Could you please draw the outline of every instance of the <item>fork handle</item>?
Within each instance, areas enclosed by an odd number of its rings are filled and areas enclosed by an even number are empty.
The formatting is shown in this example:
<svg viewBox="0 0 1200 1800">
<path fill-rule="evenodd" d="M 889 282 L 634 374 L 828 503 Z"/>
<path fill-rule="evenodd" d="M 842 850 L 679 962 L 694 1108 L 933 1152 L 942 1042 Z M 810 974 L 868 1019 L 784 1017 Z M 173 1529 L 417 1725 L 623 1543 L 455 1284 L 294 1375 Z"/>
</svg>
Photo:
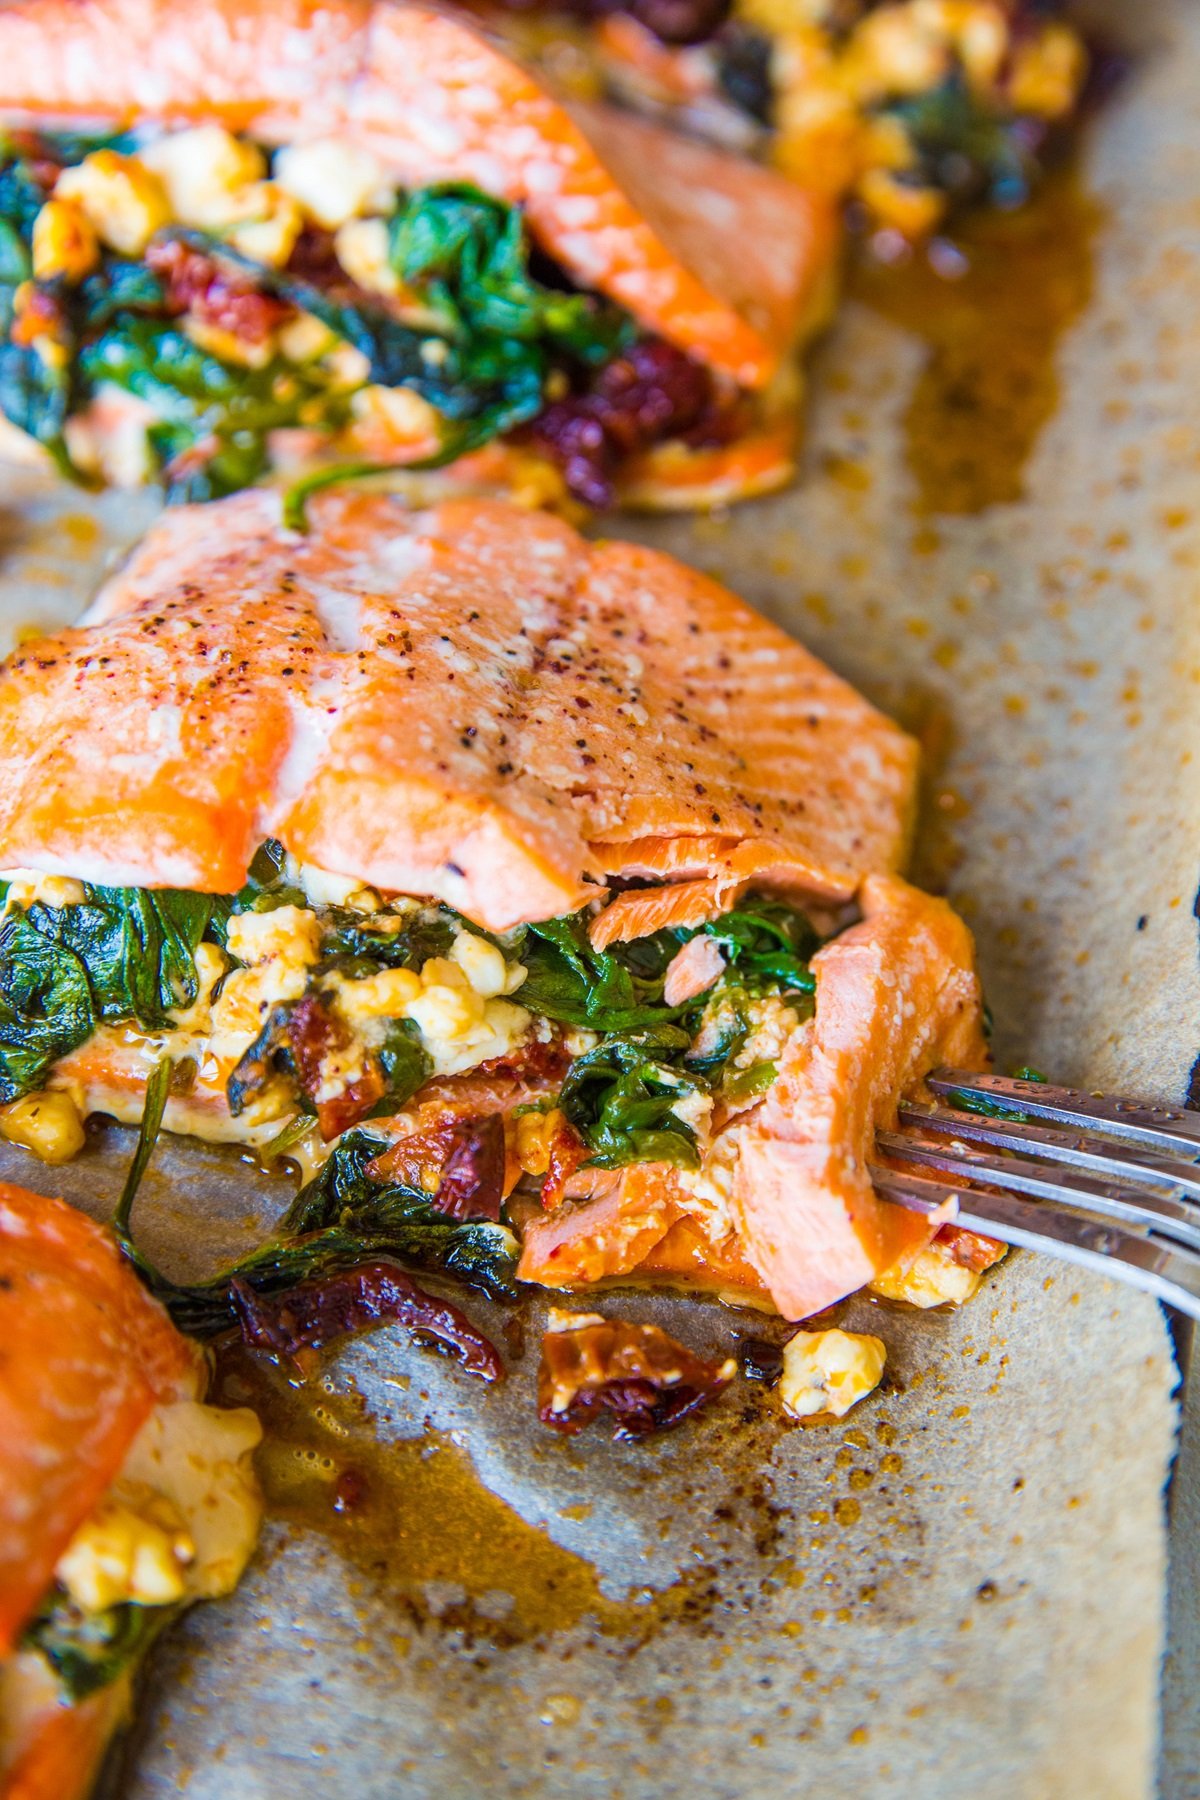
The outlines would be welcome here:
<svg viewBox="0 0 1200 1800">
<path fill-rule="evenodd" d="M 1018 1078 L 941 1068 L 926 1078 L 934 1093 L 949 1098 L 959 1095 L 997 1104 L 1027 1117 L 1043 1118 L 1068 1127 L 1086 1127 L 1092 1131 L 1200 1159 L 1200 1112 L 1190 1109 L 1142 1103 L 1128 1099 Z"/>
</svg>

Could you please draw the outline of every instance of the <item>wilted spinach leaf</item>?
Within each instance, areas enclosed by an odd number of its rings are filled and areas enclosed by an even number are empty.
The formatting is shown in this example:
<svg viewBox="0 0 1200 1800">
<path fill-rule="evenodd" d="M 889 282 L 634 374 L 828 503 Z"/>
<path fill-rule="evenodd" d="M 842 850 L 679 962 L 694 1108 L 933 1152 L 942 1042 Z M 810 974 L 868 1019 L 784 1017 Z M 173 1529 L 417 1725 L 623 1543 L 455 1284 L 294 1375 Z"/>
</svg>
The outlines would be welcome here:
<svg viewBox="0 0 1200 1800">
<path fill-rule="evenodd" d="M 212 897 L 181 891 L 88 887 L 83 903 L 54 909 L 40 903 L 10 912 L 0 925 L 0 1104 L 36 1088 L 53 1063 L 90 1037 L 100 1022 L 133 1019 L 148 1030 L 166 1026 L 169 1009 L 192 1003 L 197 993 L 194 953 L 203 936 L 212 911 Z"/>
<path fill-rule="evenodd" d="M 83 345 L 78 356 L 79 377 L 90 390 L 110 381 L 150 404 L 158 417 L 149 438 L 168 482 L 168 497 L 175 500 L 201 500 L 233 492 L 256 479 L 268 465 L 267 436 L 271 431 L 299 423 L 306 405 L 323 394 L 321 384 L 278 357 L 261 370 L 229 365 L 196 344 L 177 323 L 124 309 L 114 313 L 98 336 Z M 189 461 L 188 451 L 202 452 Z"/>
<path fill-rule="evenodd" d="M 636 972 L 642 953 L 629 944 L 598 952 L 589 941 L 587 915 L 575 914 L 529 926 L 517 952 L 529 972 L 519 991 L 521 1006 L 563 1024 L 606 1032 L 627 1032 L 669 1023 L 677 1017 L 677 1011 L 662 1005 L 663 975 L 669 955 L 653 974 Z"/>
<path fill-rule="evenodd" d="M 629 322 L 621 312 L 595 297 L 541 283 L 530 274 L 530 244 L 522 212 L 467 184 L 446 184 L 417 190 L 405 198 L 389 224 L 390 260 L 401 281 L 437 315 L 446 336 L 461 341 L 488 336 L 530 344 L 544 340 L 590 366 L 609 360 L 629 337 Z"/>
<path fill-rule="evenodd" d="M 110 1684 L 147 1650 L 161 1631 L 179 1614 L 178 1606 L 145 1606 L 132 1603 L 117 1605 L 95 1613 L 81 1610 L 62 1589 L 54 1586 L 23 1634 L 22 1647 L 38 1651 L 54 1671 L 69 1702 L 77 1703 Z"/>
<path fill-rule="evenodd" d="M 434 1210 L 426 1194 L 400 1185 L 372 1181 L 365 1173 L 366 1165 L 388 1147 L 389 1140 L 357 1128 L 344 1135 L 317 1176 L 300 1191 L 281 1223 L 278 1238 L 210 1280 L 189 1286 L 172 1283 L 155 1270 L 128 1244 L 127 1248 L 142 1277 L 166 1306 L 180 1330 L 202 1337 L 219 1335 L 238 1322 L 230 1285 L 235 1276 L 262 1294 L 269 1294 L 382 1257 L 396 1257 L 419 1266 L 441 1269 L 498 1297 L 511 1297 L 517 1246 L 513 1235 L 503 1226 L 484 1221 L 460 1222 Z"/>
<path fill-rule="evenodd" d="M 727 964 L 736 969 L 740 984 L 751 987 L 777 983 L 793 992 L 810 993 L 816 988 L 809 964 L 821 941 L 804 916 L 781 903 L 761 902 L 751 908 L 733 910 L 700 927 L 698 931 L 713 938 L 720 946 Z M 697 933 L 688 931 L 680 935 L 689 938 Z"/>
<path fill-rule="evenodd" d="M 569 1121 L 590 1149 L 589 1166 L 612 1169 L 632 1163 L 658 1161 L 695 1169 L 700 1161 L 694 1130 L 672 1110 L 678 1102 L 706 1086 L 666 1058 L 678 1058 L 690 1043 L 688 1032 L 670 1025 L 646 1032 L 611 1038 L 572 1063 L 558 1101 Z"/>
</svg>

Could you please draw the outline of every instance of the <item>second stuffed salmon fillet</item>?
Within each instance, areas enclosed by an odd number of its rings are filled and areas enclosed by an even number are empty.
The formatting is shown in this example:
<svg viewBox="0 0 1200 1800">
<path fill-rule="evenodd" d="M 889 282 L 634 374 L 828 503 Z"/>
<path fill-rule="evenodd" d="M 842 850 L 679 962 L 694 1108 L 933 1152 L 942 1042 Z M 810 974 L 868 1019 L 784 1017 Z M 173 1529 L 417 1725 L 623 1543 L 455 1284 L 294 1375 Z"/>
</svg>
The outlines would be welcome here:
<svg viewBox="0 0 1200 1800">
<path fill-rule="evenodd" d="M 32 0 L 0 11 L 0 161 L 23 275 L 3 329 L 11 350 L 72 373 L 68 392 L 10 394 L 5 416 L 65 472 L 122 486 L 157 480 L 172 500 L 220 497 L 275 471 L 289 477 L 366 463 L 400 471 L 410 493 L 499 491 L 553 507 L 706 507 L 780 486 L 791 475 L 801 383 L 794 356 L 831 312 L 839 235 L 831 202 L 756 166 L 603 105 L 568 104 L 465 16 L 395 0 L 238 8 L 219 0 Z M 120 149 L 82 145 L 77 131 L 129 130 Z M 130 260 L 140 272 L 130 307 Z"/>
</svg>

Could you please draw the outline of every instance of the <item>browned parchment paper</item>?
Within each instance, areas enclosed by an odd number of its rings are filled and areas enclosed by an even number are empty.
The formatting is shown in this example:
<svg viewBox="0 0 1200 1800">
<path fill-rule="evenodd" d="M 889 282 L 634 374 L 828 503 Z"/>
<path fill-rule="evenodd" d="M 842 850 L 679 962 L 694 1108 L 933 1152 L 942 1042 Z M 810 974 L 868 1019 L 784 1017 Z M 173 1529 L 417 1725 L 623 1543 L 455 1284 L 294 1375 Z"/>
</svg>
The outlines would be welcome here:
<svg viewBox="0 0 1200 1800">
<path fill-rule="evenodd" d="M 856 1303 L 851 1316 L 887 1338 L 892 1383 L 837 1428 L 786 1429 L 754 1388 L 740 1388 L 693 1426 L 646 1448 L 614 1446 L 598 1433 L 564 1446 L 533 1420 L 534 1338 L 497 1394 L 385 1332 L 345 1350 L 315 1397 L 325 1423 L 299 1427 L 276 1397 L 275 1487 L 329 1493 L 322 1529 L 277 1517 L 237 1598 L 195 1613 L 158 1656 L 125 1793 L 132 1799 L 557 1797 L 974 1796 L 976 1800 L 1133 1800 L 1154 1791 L 1165 1547 L 1161 1492 L 1172 1446 L 1174 1370 L 1160 1310 L 1112 1283 L 1015 1257 L 962 1314 L 918 1316 Z M 849 307 L 818 360 L 803 486 L 730 518 L 629 527 L 719 573 L 926 735 L 932 758 L 923 872 L 950 890 L 977 930 L 1003 1067 L 1028 1060 L 1065 1078 L 1179 1097 L 1200 1042 L 1200 988 L 1192 907 L 1200 839 L 1195 393 L 1200 389 L 1200 11 L 1180 0 L 1113 11 L 1140 62 L 1092 136 L 1083 182 L 1095 206 L 1065 199 L 1031 251 L 1012 248 L 1012 281 L 1052 280 L 1062 326 L 964 283 L 962 320 L 939 354 L 895 315 L 923 316 L 919 290 L 879 311 L 879 283 Z M 73 616 L 108 552 L 150 515 L 150 502 L 85 502 L 14 471 L 3 486 L 3 615 L 8 627 Z M 148 1247 L 175 1265 L 196 1267 L 248 1240 L 287 1196 L 229 1156 L 173 1145 L 160 1152 L 139 1208 Z M 663 1320 L 697 1348 L 723 1346 L 754 1321 L 708 1306 L 639 1297 L 619 1310 Z M 102 1212 L 113 1202 L 128 1140 L 109 1144 L 48 1183 Z M 1200 1793 L 1186 1705 L 1186 1608 L 1181 1618 L 1167 1792 Z M 365 1472 L 372 1530 L 337 1524 L 333 1478 L 349 1462 Z M 980 394 L 975 357 L 992 410 L 947 409 L 947 393 Z M 9 1150 L 2 1172 L 34 1180 L 41 1172 Z M 941 512 L 992 495 L 985 511 Z"/>
</svg>

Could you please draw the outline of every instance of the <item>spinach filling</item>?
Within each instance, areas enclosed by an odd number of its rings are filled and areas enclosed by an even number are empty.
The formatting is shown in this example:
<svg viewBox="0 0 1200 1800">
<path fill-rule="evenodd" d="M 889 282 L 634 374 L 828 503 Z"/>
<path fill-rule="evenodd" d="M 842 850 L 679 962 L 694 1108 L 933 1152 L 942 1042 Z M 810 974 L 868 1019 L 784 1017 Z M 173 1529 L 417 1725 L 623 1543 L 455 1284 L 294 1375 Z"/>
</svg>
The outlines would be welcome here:
<svg viewBox="0 0 1200 1800">
<path fill-rule="evenodd" d="M 53 1586 L 22 1635 L 22 1648 L 39 1651 L 56 1675 L 65 1697 L 74 1705 L 115 1681 L 147 1650 L 161 1632 L 179 1615 L 180 1607 L 171 1605 L 153 1606 L 125 1603 L 95 1613 L 82 1611 L 60 1587 Z"/>
<path fill-rule="evenodd" d="M 175 246 L 210 274 L 213 292 L 258 293 L 283 317 L 311 314 L 366 359 L 368 383 L 410 390 L 431 404 L 440 419 L 441 444 L 418 467 L 438 467 L 536 417 L 555 381 L 567 388 L 632 342 L 633 325 L 623 312 L 602 300 L 570 290 L 554 270 L 534 274 L 534 255 L 521 211 L 464 184 L 440 184 L 399 195 L 387 224 L 389 263 L 405 291 L 407 315 L 350 283 L 333 262 L 318 281 L 295 255 L 281 271 L 252 261 L 214 235 L 167 225 L 151 242 L 150 266 L 103 249 L 98 267 L 81 281 L 33 280 L 32 227 L 58 172 L 101 144 L 53 136 L 10 138 L 0 157 L 0 411 L 47 450 L 65 474 L 78 475 L 68 448 L 65 427 L 108 382 L 147 403 L 154 413 L 147 445 L 168 499 L 196 501 L 227 495 L 257 480 L 270 465 L 269 434 L 284 427 L 314 428 L 331 437 L 350 421 L 353 386 L 339 383 L 324 355 L 296 362 L 277 351 L 262 368 L 229 362 L 189 337 L 160 253 Z M 357 465 L 311 477 L 310 490 L 360 470 Z M 129 138 L 102 142 L 135 151 Z"/>
<path fill-rule="evenodd" d="M 696 928 L 675 927 L 600 951 L 591 944 L 585 913 L 530 925 L 489 940 L 528 972 L 513 998 L 531 1015 L 588 1038 L 577 1041 L 555 1102 L 586 1148 L 588 1165 L 609 1170 L 645 1160 L 697 1167 L 700 1147 L 691 1117 L 710 1099 L 746 1100 L 768 1087 L 776 1071 L 770 1059 L 747 1063 L 744 1053 L 762 997 L 775 997 L 802 1018 L 811 1011 L 814 980 L 808 963 L 820 941 L 805 917 L 786 905 L 761 899 Z M 86 885 L 82 901 L 55 908 L 39 902 L 10 909 L 0 925 L 0 1104 L 43 1086 L 55 1064 L 108 1023 L 130 1023 L 151 1034 L 177 1028 L 172 1013 L 197 999 L 196 949 L 205 942 L 227 947 L 230 920 L 237 914 L 310 904 L 289 875 L 281 847 L 272 842 L 259 851 L 242 892 L 231 896 Z M 427 905 L 377 924 L 374 915 L 339 906 L 318 907 L 322 949 L 303 999 L 277 1005 L 229 1078 L 226 1097 L 235 1116 L 269 1080 L 291 1079 L 296 1113 L 270 1149 L 280 1155 L 307 1130 L 316 1111 L 301 1079 L 322 981 L 333 975 L 355 981 L 392 968 L 419 972 L 432 956 L 447 956 L 460 930 L 486 935 L 446 906 Z M 411 1020 L 396 1019 L 375 1047 L 376 1087 L 346 1125 L 395 1112 L 420 1090 L 434 1068 Z M 365 1143 L 385 1144 L 339 1128 L 333 1156 L 289 1224 L 302 1233 L 342 1223 L 352 1207 L 339 1186 L 345 1177 L 361 1200 Z M 665 972 L 681 945 L 700 934 L 714 940 L 726 967 L 716 986 L 678 1007 L 664 1003 Z M 372 1181 L 372 1203 L 406 1231 L 430 1196 L 410 1187 L 387 1199 Z"/>
<path fill-rule="evenodd" d="M 1015 117 L 986 103 L 973 92 L 962 70 L 953 71 L 939 86 L 907 98 L 890 101 L 879 110 L 902 127 L 915 157 L 910 168 L 900 171 L 897 179 L 917 185 L 935 187 L 959 203 L 983 200 L 1003 208 L 1016 208 L 1027 200 L 1038 173 L 1029 130 Z"/>
<path fill-rule="evenodd" d="M 215 897 L 192 892 L 86 887 L 83 903 L 55 909 L 36 902 L 26 910 L 11 909 L 0 925 L 0 1103 L 7 1103 L 40 1087 L 56 1062 L 88 1039 L 101 1023 L 133 1021 L 149 1031 L 169 1027 L 169 1009 L 190 1004 L 198 992 L 194 952 L 214 928 L 223 903 Z"/>
</svg>

